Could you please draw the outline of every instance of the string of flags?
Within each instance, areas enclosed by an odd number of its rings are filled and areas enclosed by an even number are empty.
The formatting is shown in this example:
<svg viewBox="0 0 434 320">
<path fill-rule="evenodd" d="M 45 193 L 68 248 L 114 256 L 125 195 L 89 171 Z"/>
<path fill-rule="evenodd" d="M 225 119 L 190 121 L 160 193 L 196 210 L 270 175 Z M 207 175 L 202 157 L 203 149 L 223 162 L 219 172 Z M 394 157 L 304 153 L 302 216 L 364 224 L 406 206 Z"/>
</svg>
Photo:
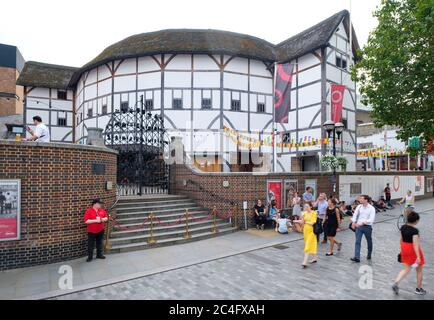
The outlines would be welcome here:
<svg viewBox="0 0 434 320">
<path fill-rule="evenodd" d="M 274 135 L 271 133 L 263 139 L 259 139 L 253 138 L 247 135 L 241 134 L 231 128 L 224 126 L 224 132 L 232 142 L 242 147 L 251 149 L 252 148 L 257 148 L 260 146 L 273 146 L 273 139 L 276 135 L 282 138 L 282 133 Z M 277 148 L 299 148 L 320 145 L 329 145 L 329 139 L 327 138 L 316 139 L 309 136 L 305 136 L 297 141 L 293 138 L 288 142 L 280 142 L 276 143 Z M 391 150 L 386 152 L 386 147 L 382 146 L 356 152 L 358 156 L 377 157 L 383 157 L 387 154 L 389 156 L 396 156 L 407 155 L 407 150 L 397 150 L 392 148 Z M 337 140 L 336 144 L 353 145 L 355 144 L 347 141 Z"/>
</svg>

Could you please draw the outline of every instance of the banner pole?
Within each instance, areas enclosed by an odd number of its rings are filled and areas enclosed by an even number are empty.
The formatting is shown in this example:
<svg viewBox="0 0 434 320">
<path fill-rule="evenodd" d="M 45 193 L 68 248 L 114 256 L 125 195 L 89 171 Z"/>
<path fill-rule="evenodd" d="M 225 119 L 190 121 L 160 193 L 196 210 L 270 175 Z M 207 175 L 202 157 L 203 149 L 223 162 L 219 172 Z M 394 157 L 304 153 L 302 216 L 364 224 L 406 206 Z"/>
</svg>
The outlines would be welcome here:
<svg viewBox="0 0 434 320">
<path fill-rule="evenodd" d="M 276 173 L 276 165 L 277 161 L 276 157 L 275 130 L 276 125 L 275 122 L 275 90 L 276 84 L 277 64 L 278 63 L 274 62 L 273 79 L 273 100 L 272 98 L 273 104 L 273 109 L 272 136 L 273 140 L 272 144 L 273 159 L 272 172 Z"/>
</svg>

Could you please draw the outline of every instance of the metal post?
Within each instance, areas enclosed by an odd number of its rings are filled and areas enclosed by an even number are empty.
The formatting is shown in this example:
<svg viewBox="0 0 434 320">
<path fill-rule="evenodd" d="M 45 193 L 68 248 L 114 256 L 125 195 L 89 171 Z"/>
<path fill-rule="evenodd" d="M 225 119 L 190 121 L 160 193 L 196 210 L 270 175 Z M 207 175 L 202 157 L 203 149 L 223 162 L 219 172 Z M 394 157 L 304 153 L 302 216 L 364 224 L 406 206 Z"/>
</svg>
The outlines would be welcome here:
<svg viewBox="0 0 434 320">
<path fill-rule="evenodd" d="M 333 131 L 333 156 L 336 157 L 336 131 L 334 126 Z M 333 191 L 335 194 L 336 190 L 336 169 L 337 168 L 333 167 Z"/>
<path fill-rule="evenodd" d="M 156 243 L 156 240 L 154 239 L 153 226 L 154 222 L 153 221 L 154 217 L 154 213 L 152 211 L 149 217 L 150 219 L 150 238 L 148 240 L 148 244 L 151 245 Z"/>
<path fill-rule="evenodd" d="M 218 233 L 218 230 L 216 224 L 216 206 L 214 206 L 213 211 L 213 226 L 212 233 Z"/>
<path fill-rule="evenodd" d="M 190 239 L 191 237 L 191 235 L 189 233 L 188 216 L 189 215 L 188 213 L 188 209 L 186 209 L 185 215 L 186 221 L 185 219 L 186 223 L 185 231 L 184 235 L 184 239 Z"/>
<path fill-rule="evenodd" d="M 112 248 L 110 241 L 111 225 L 111 214 L 109 214 L 108 217 L 108 223 L 106 235 L 106 239 L 104 248 L 104 252 L 106 252 Z"/>
</svg>

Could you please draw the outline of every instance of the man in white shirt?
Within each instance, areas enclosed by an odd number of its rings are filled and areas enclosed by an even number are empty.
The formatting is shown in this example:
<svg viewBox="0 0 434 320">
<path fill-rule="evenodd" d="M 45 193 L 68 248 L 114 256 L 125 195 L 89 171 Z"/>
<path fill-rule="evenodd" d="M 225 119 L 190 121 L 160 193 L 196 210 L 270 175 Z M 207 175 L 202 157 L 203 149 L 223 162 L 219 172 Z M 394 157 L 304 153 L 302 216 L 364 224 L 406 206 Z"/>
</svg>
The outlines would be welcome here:
<svg viewBox="0 0 434 320">
<path fill-rule="evenodd" d="M 352 223 L 352 227 L 355 231 L 356 238 L 355 247 L 355 254 L 353 258 L 351 258 L 352 261 L 358 263 L 360 262 L 360 256 L 361 244 L 362 236 L 364 235 L 367 241 L 368 247 L 368 252 L 367 259 L 370 260 L 371 258 L 373 248 L 372 237 L 372 227 L 375 220 L 375 216 L 376 212 L 374 207 L 369 204 L 369 196 L 365 195 L 359 196 L 360 205 L 356 209 L 351 219 Z"/>
<path fill-rule="evenodd" d="M 30 138 L 24 139 L 28 141 L 45 142 L 50 142 L 50 133 L 48 128 L 42 121 L 41 117 L 37 116 L 33 116 L 33 121 L 35 125 L 35 130 L 33 130 L 29 127 L 27 127 L 27 131 L 32 135 Z"/>
</svg>

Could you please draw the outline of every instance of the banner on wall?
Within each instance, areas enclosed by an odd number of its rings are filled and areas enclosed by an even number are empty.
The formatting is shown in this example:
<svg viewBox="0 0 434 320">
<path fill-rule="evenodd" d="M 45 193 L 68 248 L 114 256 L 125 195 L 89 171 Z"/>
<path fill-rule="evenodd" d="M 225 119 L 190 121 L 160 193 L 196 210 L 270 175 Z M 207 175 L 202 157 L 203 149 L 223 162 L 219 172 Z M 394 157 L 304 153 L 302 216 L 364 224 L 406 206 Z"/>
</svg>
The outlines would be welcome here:
<svg viewBox="0 0 434 320">
<path fill-rule="evenodd" d="M 343 100 L 345 89 L 345 85 L 331 84 L 331 120 L 336 123 L 341 122 L 342 118 Z"/>
<path fill-rule="evenodd" d="M 267 181 L 267 205 L 269 205 L 273 199 L 274 200 L 275 200 L 277 204 L 278 209 L 282 209 L 282 193 L 281 195 L 282 189 L 282 182 L 279 180 L 275 180 L 273 181 Z"/>
<path fill-rule="evenodd" d="M 276 68 L 275 81 L 275 105 L 274 103 L 275 121 L 277 123 L 288 123 L 288 117 L 290 109 L 291 103 L 291 94 L 292 80 L 292 76 L 294 65 L 290 63 L 284 64 L 277 64 L 275 70 Z"/>
<path fill-rule="evenodd" d="M 305 190 L 307 187 L 311 187 L 312 188 L 312 192 L 314 200 L 318 199 L 317 198 L 317 180 L 315 179 L 306 179 L 305 182 Z"/>
<path fill-rule="evenodd" d="M 20 180 L 0 180 L 0 241 L 19 240 L 20 238 L 20 203 L 21 189 Z"/>
<path fill-rule="evenodd" d="M 284 208 L 289 208 L 292 206 L 292 202 L 294 195 L 295 192 L 298 192 L 298 180 L 284 180 L 284 205 L 283 203 Z"/>
</svg>

